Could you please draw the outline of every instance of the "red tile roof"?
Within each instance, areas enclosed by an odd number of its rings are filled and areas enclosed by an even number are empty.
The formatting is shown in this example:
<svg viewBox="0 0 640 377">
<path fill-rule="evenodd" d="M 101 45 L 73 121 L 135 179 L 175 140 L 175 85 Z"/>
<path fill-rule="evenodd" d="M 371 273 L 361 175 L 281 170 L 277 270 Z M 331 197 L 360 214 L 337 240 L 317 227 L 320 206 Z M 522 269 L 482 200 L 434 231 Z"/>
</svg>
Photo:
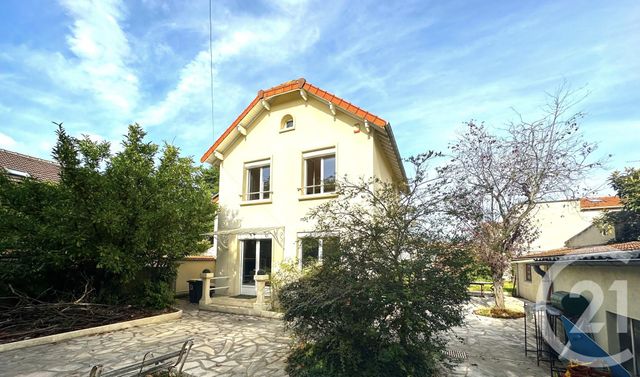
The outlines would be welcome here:
<svg viewBox="0 0 640 377">
<path fill-rule="evenodd" d="M 58 182 L 60 179 L 60 166 L 56 163 L 42 159 L 2 149 L 0 149 L 0 168 L 8 169 L 23 173 L 27 173 L 30 177 L 41 180 L 47 181 Z M 19 180 L 22 177 L 16 176 Z"/>
<path fill-rule="evenodd" d="M 222 142 L 237 126 L 240 122 L 260 100 L 269 98 L 276 95 L 288 92 L 302 89 L 331 103 L 338 107 L 380 127 L 386 127 L 389 122 L 348 102 L 307 82 L 304 78 L 286 82 L 266 90 L 260 90 L 257 95 L 251 102 L 231 124 L 215 142 L 204 154 L 201 159 L 203 163 L 216 149 Z"/>
<path fill-rule="evenodd" d="M 623 207 L 619 197 L 615 196 L 604 196 L 602 197 L 589 197 L 580 199 L 580 205 L 581 209 L 586 210 L 593 209 L 616 208 Z"/>
<path fill-rule="evenodd" d="M 552 257 L 568 255 L 588 254 L 613 252 L 622 251 L 635 251 L 640 250 L 640 241 L 631 241 L 633 242 L 617 243 L 576 248 L 563 248 L 550 250 L 534 253 L 532 253 L 513 258 L 517 260 L 530 259 Z"/>
</svg>

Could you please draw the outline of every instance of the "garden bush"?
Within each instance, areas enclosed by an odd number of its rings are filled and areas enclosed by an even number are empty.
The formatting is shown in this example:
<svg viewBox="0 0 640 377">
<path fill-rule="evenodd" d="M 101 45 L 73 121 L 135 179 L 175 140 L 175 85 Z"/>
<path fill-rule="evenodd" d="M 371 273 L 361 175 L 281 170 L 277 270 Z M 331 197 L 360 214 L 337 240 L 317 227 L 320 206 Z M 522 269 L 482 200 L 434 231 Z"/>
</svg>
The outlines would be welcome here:
<svg viewBox="0 0 640 377">
<path fill-rule="evenodd" d="M 296 340 L 287 360 L 287 372 L 292 376 L 433 376 L 446 360 L 444 353 L 447 330 L 462 323 L 469 279 L 469 253 L 463 240 L 458 239 L 454 232 L 437 231 L 444 228 L 435 225 L 446 219 L 437 183 L 425 175 L 430 154 L 412 159 L 417 170 L 407 186 L 396 186 L 376 180 L 353 183 L 343 179 L 340 185 L 340 197 L 311 211 L 308 219 L 316 223 L 316 235 L 323 238 L 330 236 L 338 242 L 337 252 L 326 253 L 321 263 L 311 268 L 307 274 L 283 287 L 279 295 L 286 323 Z"/>
<path fill-rule="evenodd" d="M 96 301 L 110 303 L 130 303 L 159 308 L 169 304 L 174 296 L 170 288 L 175 277 L 177 261 L 187 255 L 202 252 L 206 247 L 202 234 L 212 229 L 215 208 L 211 200 L 211 186 L 190 158 L 179 157 L 179 149 L 168 144 L 162 147 L 144 140 L 145 133 L 139 125 L 130 125 L 119 152 L 112 154 L 108 143 L 92 141 L 86 137 L 79 139 L 69 136 L 60 125 L 57 134 L 58 138 L 53 155 L 61 170 L 61 181 L 57 184 L 28 179 L 15 183 L 0 173 L 0 257 L 0 296 L 12 295 L 10 286 L 28 295 L 49 299 L 81 295 L 89 290 Z"/>
</svg>

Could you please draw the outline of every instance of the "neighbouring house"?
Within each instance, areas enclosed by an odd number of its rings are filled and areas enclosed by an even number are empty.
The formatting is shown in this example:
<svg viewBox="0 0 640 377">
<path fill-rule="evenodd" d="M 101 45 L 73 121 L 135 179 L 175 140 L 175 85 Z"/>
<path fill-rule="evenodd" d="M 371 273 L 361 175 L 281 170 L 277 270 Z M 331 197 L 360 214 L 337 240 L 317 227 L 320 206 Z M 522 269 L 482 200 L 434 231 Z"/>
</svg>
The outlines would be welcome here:
<svg viewBox="0 0 640 377">
<path fill-rule="evenodd" d="M 259 92 L 200 159 L 220 167 L 219 214 L 215 235 L 218 249 L 215 275 L 220 278 L 228 277 L 226 282 L 216 280 L 217 285 L 228 286 L 227 290 L 218 293 L 232 295 L 256 295 L 254 277 L 258 272 L 268 274 L 286 260 L 322 260 L 323 249 L 329 247 L 330 239 L 325 235 L 313 234 L 313 225 L 303 220 L 309 209 L 337 197 L 336 178 L 346 176 L 352 179 L 376 177 L 391 182 L 406 182 L 406 175 L 390 124 L 385 120 L 311 84 L 304 79 L 298 79 Z"/>
<path fill-rule="evenodd" d="M 214 256 L 208 255 L 191 255 L 193 256 L 188 256 L 182 259 L 178 262 L 178 266 L 175 284 L 175 295 L 180 296 L 187 295 L 189 292 L 188 280 L 199 279 L 203 270 L 207 269 L 210 271 L 215 271 L 215 266 L 216 260 Z"/>
<path fill-rule="evenodd" d="M 60 179 L 60 167 L 57 163 L 50 161 L 3 149 L 0 149 L 0 168 L 5 171 L 10 179 L 18 181 L 28 178 L 52 182 L 58 182 Z"/>
<path fill-rule="evenodd" d="M 615 229 L 609 234 L 603 233 L 592 221 L 607 211 L 620 211 L 622 207 L 619 197 L 598 197 L 540 203 L 536 209 L 534 218 L 539 228 L 539 238 L 533 244 L 529 253 L 516 257 L 512 263 L 515 282 L 515 295 L 534 302 L 549 302 L 551 293 L 562 291 L 582 295 L 591 303 L 585 315 L 594 340 L 606 351 L 613 355 L 628 348 L 635 357 L 622 365 L 633 373 L 640 374 L 640 292 L 637 288 L 640 284 L 640 242 L 616 243 Z M 619 331 L 625 328 L 629 331 Z"/>
<path fill-rule="evenodd" d="M 593 197 L 577 199 L 542 202 L 537 205 L 534 211 L 534 220 L 539 231 L 539 236 L 530 247 L 531 252 L 542 251 L 567 247 L 574 247 L 603 244 L 614 239 L 616 234 L 605 234 L 593 224 L 593 220 L 605 211 L 619 211 L 622 207 L 619 197 L 613 196 Z"/>
<path fill-rule="evenodd" d="M 536 302 L 536 296 L 540 282 L 540 274 L 536 274 L 531 262 L 531 255 L 537 255 L 541 253 L 606 244 L 615 240 L 615 230 L 609 234 L 603 233 L 597 226 L 593 224 L 593 220 L 607 211 L 618 211 L 623 208 L 619 198 L 615 196 L 598 197 L 544 202 L 539 203 L 534 211 L 534 221 L 539 231 L 538 237 L 532 244 L 528 253 L 514 259 L 512 264 L 516 291 L 517 296 Z"/>
<path fill-rule="evenodd" d="M 534 253 L 516 258 L 515 264 L 518 268 L 517 294 L 535 302 L 544 302 L 548 300 L 548 292 L 544 289 L 538 292 L 543 276 L 551 282 L 549 291 L 555 292 L 563 291 L 582 295 L 591 303 L 584 316 L 590 323 L 589 328 L 594 340 L 606 351 L 612 355 L 628 349 L 634 357 L 621 364 L 633 375 L 640 376 L 640 241 L 623 243 L 558 249 Z"/>
<path fill-rule="evenodd" d="M 201 275 L 204 270 L 215 271 L 217 244 L 216 237 L 213 238 L 212 246 L 202 255 L 193 255 L 185 257 L 179 261 L 174 289 L 176 296 L 183 296 L 189 294 L 189 286 L 188 281 L 200 279 Z M 218 194 L 215 194 L 212 199 L 214 203 L 218 204 Z M 214 231 L 217 230 L 217 216 L 214 222 Z"/>
</svg>

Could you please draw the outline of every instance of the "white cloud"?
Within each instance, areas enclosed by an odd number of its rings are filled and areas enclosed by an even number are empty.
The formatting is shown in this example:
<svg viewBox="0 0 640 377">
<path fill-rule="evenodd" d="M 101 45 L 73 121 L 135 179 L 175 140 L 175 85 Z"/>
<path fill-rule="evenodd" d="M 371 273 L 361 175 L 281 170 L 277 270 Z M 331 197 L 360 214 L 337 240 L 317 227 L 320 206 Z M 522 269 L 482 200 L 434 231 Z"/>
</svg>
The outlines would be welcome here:
<svg viewBox="0 0 640 377">
<path fill-rule="evenodd" d="M 214 76 L 217 108 L 238 98 L 233 95 L 235 84 L 218 74 L 220 64 L 238 64 L 248 68 L 269 66 L 280 63 L 304 51 L 318 41 L 320 36 L 319 28 L 311 26 L 308 20 L 308 2 L 291 1 L 286 4 L 274 3 L 275 11 L 267 15 L 261 14 L 255 17 L 231 16 L 216 20 L 215 29 L 223 35 L 213 43 Z M 207 46 L 197 53 L 193 59 L 182 68 L 178 82 L 166 95 L 163 100 L 150 106 L 142 112 L 142 126 L 151 126 L 166 123 L 187 112 L 199 112 L 199 123 L 208 121 L 210 114 L 210 54 Z M 221 88 L 225 94 L 220 96 Z M 258 88 L 249 88 L 256 91 Z"/>
<path fill-rule="evenodd" d="M 143 126 L 151 126 L 160 124 L 176 116 L 186 107 L 196 105 L 201 106 L 207 103 L 206 101 L 209 97 L 207 91 L 210 86 L 209 72 L 210 66 L 210 61 L 209 52 L 201 51 L 196 57 L 181 70 L 179 82 L 175 88 L 171 90 L 161 102 L 148 108 L 142 115 L 142 122 Z"/>
<path fill-rule="evenodd" d="M 65 72 L 76 78 L 78 83 L 86 89 L 94 92 L 97 97 L 115 106 L 119 110 L 127 113 L 137 106 L 139 85 L 138 78 L 135 73 L 128 65 L 128 60 L 132 54 L 127 36 L 119 24 L 125 18 L 124 5 L 118 0 L 83 1 L 63 0 L 62 4 L 74 21 L 70 28 L 71 34 L 67 36 L 67 42 L 71 51 L 78 57 L 79 61 L 76 69 L 71 72 Z M 75 64 L 64 64 L 65 68 L 71 66 Z"/>
<path fill-rule="evenodd" d="M 17 142 L 11 137 L 3 133 L 0 133 L 0 147 L 6 149 L 10 149 L 14 148 L 17 144 Z"/>
</svg>

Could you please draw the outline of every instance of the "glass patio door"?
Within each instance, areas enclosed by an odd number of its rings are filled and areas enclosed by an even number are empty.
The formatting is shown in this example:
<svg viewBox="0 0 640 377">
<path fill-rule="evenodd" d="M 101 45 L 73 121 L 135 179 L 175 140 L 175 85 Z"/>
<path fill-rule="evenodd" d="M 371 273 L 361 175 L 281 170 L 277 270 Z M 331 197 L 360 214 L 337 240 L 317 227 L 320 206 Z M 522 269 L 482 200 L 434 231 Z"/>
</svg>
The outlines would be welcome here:
<svg viewBox="0 0 640 377">
<path fill-rule="evenodd" d="M 241 294 L 246 295 L 256 295 L 254 275 L 259 272 L 262 274 L 270 274 L 271 270 L 272 256 L 272 241 L 269 239 L 252 239 L 241 241 L 242 256 L 241 265 Z"/>
</svg>

